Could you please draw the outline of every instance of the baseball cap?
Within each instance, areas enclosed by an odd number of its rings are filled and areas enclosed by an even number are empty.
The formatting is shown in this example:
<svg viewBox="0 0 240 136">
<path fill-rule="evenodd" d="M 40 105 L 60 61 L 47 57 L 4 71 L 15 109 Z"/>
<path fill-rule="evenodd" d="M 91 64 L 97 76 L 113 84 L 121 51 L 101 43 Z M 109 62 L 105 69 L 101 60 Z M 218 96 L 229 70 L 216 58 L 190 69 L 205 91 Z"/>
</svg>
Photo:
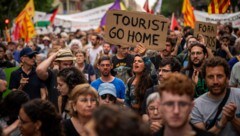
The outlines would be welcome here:
<svg viewBox="0 0 240 136">
<path fill-rule="evenodd" d="M 26 47 L 22 49 L 20 53 L 20 57 L 25 56 L 32 56 L 36 54 L 37 54 L 37 52 L 32 50 L 31 48 L 27 47 Z"/>
<path fill-rule="evenodd" d="M 70 49 L 60 49 L 58 52 L 55 60 L 63 60 L 61 61 L 68 60 L 75 60 L 75 58 L 73 54 Z"/>
<path fill-rule="evenodd" d="M 115 86 L 111 83 L 104 83 L 100 84 L 100 85 L 98 89 L 98 92 L 100 96 L 106 94 L 110 94 L 114 96 L 114 97 L 118 97 L 116 95 L 116 90 Z"/>
</svg>

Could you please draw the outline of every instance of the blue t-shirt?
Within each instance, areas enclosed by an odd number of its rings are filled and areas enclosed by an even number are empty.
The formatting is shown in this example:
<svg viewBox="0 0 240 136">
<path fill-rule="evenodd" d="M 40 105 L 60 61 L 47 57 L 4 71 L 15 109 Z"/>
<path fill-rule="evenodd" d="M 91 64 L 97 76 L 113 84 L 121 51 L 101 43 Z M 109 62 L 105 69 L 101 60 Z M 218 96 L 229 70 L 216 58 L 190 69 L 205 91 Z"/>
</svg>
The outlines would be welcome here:
<svg viewBox="0 0 240 136">
<path fill-rule="evenodd" d="M 108 83 L 112 83 L 116 88 L 117 97 L 121 99 L 124 99 L 125 97 L 125 87 L 124 82 L 120 79 L 115 77 L 113 81 L 112 81 Z M 105 83 L 99 78 L 97 79 L 91 83 L 91 86 L 95 88 L 97 90 L 101 83 Z"/>
</svg>

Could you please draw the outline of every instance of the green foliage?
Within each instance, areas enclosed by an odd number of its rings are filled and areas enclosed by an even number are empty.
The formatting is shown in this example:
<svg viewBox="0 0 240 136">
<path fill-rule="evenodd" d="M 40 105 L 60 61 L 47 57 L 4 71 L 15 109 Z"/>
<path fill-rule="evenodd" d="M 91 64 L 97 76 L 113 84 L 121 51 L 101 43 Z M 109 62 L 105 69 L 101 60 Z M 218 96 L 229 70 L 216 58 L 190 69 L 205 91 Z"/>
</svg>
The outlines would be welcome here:
<svg viewBox="0 0 240 136">
<path fill-rule="evenodd" d="M 86 10 L 98 7 L 104 5 L 114 2 L 116 0 L 94 0 L 92 1 L 87 3 L 86 5 L 86 9 L 84 10 Z"/>
<path fill-rule="evenodd" d="M 0 0 L 0 30 L 3 30 L 5 26 L 4 21 L 6 18 L 10 19 L 10 23 L 8 27 L 12 27 L 10 26 L 12 23 L 14 18 L 16 18 L 20 12 L 24 9 L 25 5 L 27 4 L 29 0 Z M 43 11 L 46 12 L 51 10 L 52 8 L 52 6 L 53 0 L 34 0 L 34 2 L 35 10 L 39 11 Z"/>
<path fill-rule="evenodd" d="M 168 17 L 169 15 L 170 17 L 173 12 L 177 13 L 181 13 L 182 6 L 183 0 L 171 0 L 171 2 L 168 0 L 163 0 L 162 3 L 161 14 L 167 17 Z"/>
</svg>

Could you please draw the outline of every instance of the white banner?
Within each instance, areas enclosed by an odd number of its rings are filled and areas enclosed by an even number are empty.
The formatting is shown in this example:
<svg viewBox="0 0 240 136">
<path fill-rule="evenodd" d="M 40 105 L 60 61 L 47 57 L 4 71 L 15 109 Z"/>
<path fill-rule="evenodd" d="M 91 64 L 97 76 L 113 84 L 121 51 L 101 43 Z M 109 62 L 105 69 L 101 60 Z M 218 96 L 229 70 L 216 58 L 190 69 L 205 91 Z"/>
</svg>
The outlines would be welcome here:
<svg viewBox="0 0 240 136">
<path fill-rule="evenodd" d="M 206 22 L 215 23 L 220 22 L 222 24 L 231 22 L 233 27 L 236 28 L 236 27 L 240 27 L 240 12 L 229 14 L 209 14 L 206 12 L 205 12 L 194 10 L 194 14 L 197 21 Z"/>
<path fill-rule="evenodd" d="M 73 30 L 80 29 L 84 31 L 86 30 L 95 29 L 99 27 L 101 19 L 109 8 L 113 3 L 112 3 L 99 7 L 89 10 L 74 14 L 66 15 L 56 15 L 56 17 L 54 21 L 54 25 L 57 26 L 61 26 L 65 28 L 71 28 L 71 30 Z M 42 12 L 37 12 L 36 10 L 35 14 L 34 21 L 35 22 L 42 20 L 46 13 Z"/>
</svg>

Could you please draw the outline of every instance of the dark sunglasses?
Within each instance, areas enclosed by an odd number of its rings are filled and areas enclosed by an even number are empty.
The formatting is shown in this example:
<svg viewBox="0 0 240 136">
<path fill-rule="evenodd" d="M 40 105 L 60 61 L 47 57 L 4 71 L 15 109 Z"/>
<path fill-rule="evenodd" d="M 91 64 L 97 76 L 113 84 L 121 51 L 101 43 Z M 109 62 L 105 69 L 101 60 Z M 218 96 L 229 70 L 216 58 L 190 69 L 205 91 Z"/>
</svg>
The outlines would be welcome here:
<svg viewBox="0 0 240 136">
<path fill-rule="evenodd" d="M 33 55 L 25 55 L 25 57 L 27 57 L 31 59 L 36 56 L 35 54 Z"/>
<path fill-rule="evenodd" d="M 116 101 L 116 97 L 112 96 L 114 95 L 108 94 L 103 94 L 105 95 L 101 95 L 101 99 L 105 100 L 108 96 L 108 99 L 111 101 Z"/>
</svg>

